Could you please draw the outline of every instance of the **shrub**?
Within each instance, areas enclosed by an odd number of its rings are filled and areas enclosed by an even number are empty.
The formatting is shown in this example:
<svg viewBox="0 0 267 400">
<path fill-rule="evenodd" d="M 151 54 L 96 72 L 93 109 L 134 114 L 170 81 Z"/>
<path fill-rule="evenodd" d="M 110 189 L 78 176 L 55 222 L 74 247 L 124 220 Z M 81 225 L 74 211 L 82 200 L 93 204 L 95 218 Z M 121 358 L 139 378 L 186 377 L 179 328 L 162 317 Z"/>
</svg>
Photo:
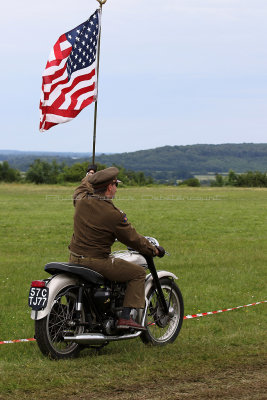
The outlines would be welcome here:
<svg viewBox="0 0 267 400">
<path fill-rule="evenodd" d="M 234 185 L 236 186 L 243 187 L 267 187 L 267 173 L 262 173 L 258 171 L 253 172 L 251 171 L 246 172 L 248 173 L 241 174 L 237 176 L 237 179 Z"/>
<path fill-rule="evenodd" d="M 184 186 L 199 187 L 200 185 L 200 181 L 196 178 L 190 178 L 188 179 L 187 179 L 183 181 L 179 184 L 179 186 L 184 185 Z"/>
<path fill-rule="evenodd" d="M 82 180 L 85 177 L 89 163 L 87 162 L 84 162 L 80 163 L 76 163 L 71 166 L 66 166 L 60 176 L 59 180 L 64 182 L 78 182 Z M 102 164 L 97 163 L 97 170 L 99 171 L 105 168 L 106 168 L 106 166 Z"/>
<path fill-rule="evenodd" d="M 40 159 L 36 159 L 33 164 L 31 164 L 29 169 L 26 174 L 26 181 L 31 182 L 38 184 L 44 184 L 42 183 L 50 184 L 54 184 L 58 182 L 60 173 L 62 172 L 64 168 L 64 164 L 63 163 L 59 164 L 54 160 L 51 164 L 45 161 L 41 161 Z"/>
<path fill-rule="evenodd" d="M 7 161 L 2 162 L 4 163 L 0 163 L 0 181 L 9 182 L 13 182 L 20 181 L 21 179 L 21 175 L 19 171 L 10 167 Z"/>
<path fill-rule="evenodd" d="M 239 174 L 235 173 L 233 170 L 230 170 L 227 177 L 223 179 L 222 175 L 216 174 L 216 177 L 215 181 L 211 181 L 210 185 L 213 186 L 222 186 L 226 185 L 228 186 L 243 187 L 267 187 L 267 173 L 263 173 L 258 171 L 249 171 L 245 173 Z"/>
<path fill-rule="evenodd" d="M 210 186 L 215 187 L 220 187 L 224 186 L 225 182 L 221 174 L 216 173 L 215 178 L 215 180 L 213 180 L 210 182 Z"/>
</svg>

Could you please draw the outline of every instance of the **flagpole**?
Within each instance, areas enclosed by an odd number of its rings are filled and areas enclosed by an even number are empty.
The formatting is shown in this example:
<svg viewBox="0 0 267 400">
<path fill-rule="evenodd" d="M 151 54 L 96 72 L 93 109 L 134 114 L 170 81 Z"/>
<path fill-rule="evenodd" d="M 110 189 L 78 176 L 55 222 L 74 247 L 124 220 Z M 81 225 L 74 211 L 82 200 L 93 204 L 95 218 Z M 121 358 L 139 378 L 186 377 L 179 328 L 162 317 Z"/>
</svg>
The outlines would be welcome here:
<svg viewBox="0 0 267 400">
<path fill-rule="evenodd" d="M 93 142 L 93 149 L 92 160 L 92 164 L 95 164 L 95 157 L 96 137 L 96 133 L 97 119 L 98 93 L 99 70 L 99 68 L 100 50 L 101 34 L 101 26 L 102 8 L 103 4 L 105 4 L 107 0 L 97 0 L 100 5 L 100 19 L 99 36 L 98 40 L 97 57 L 97 95 L 95 103 L 94 114 L 94 123 Z"/>
</svg>

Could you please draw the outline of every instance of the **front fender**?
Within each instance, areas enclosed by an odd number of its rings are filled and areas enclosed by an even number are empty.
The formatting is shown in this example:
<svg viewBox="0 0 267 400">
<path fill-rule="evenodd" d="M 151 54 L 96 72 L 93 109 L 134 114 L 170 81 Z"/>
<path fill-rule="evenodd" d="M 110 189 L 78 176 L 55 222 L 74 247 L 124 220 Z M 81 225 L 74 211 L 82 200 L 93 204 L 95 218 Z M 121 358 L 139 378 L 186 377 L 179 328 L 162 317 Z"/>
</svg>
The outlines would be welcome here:
<svg viewBox="0 0 267 400">
<path fill-rule="evenodd" d="M 45 309 L 37 312 L 33 310 L 31 312 L 31 318 L 34 320 L 39 320 L 47 316 L 50 311 L 52 307 L 52 305 L 56 296 L 59 292 L 60 291 L 66 287 L 72 285 L 77 285 L 79 281 L 79 279 L 78 278 L 74 278 L 66 274 L 60 274 L 53 276 L 51 280 L 48 282 L 47 287 L 49 287 L 49 296 L 47 305 Z"/>
<path fill-rule="evenodd" d="M 147 312 L 148 302 L 148 295 L 149 291 L 153 285 L 153 278 L 151 274 L 148 274 L 146 277 L 145 288 L 145 307 L 144 309 L 140 309 L 138 310 L 137 319 L 138 323 L 144 325 L 146 312 Z M 165 270 L 161 271 L 157 271 L 157 276 L 158 274 L 159 279 L 166 277 L 172 278 L 174 279 L 178 279 L 178 277 L 172 273 L 168 271 L 163 271 Z"/>
<path fill-rule="evenodd" d="M 151 274 L 149 274 L 148 276 L 147 274 L 145 285 L 145 295 L 147 298 L 148 293 L 151 288 L 153 284 L 153 278 Z M 178 277 L 171 272 L 162 270 L 164 271 L 157 271 L 157 272 L 159 279 L 166 277 L 170 277 L 174 279 L 178 279 Z"/>
</svg>

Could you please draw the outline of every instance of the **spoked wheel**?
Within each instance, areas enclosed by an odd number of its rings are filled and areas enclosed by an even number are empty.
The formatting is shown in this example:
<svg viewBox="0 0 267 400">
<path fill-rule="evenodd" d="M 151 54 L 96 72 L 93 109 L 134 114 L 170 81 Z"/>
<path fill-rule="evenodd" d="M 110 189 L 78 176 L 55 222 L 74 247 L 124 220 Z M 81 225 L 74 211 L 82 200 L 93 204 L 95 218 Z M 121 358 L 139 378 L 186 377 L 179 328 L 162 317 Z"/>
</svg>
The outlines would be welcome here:
<svg viewBox="0 0 267 400">
<path fill-rule="evenodd" d="M 75 319 L 77 317 L 76 312 L 76 304 L 78 296 L 77 288 L 76 290 L 70 287 L 64 289 L 56 296 L 50 312 L 45 318 L 35 321 L 35 336 L 38 345 L 43 354 L 55 359 L 71 358 L 77 356 L 82 347 L 76 343 L 72 342 L 66 342 L 63 340 L 64 336 L 78 335 L 84 331 L 84 326 L 77 326 Z M 82 311 L 82 322 L 85 322 L 84 314 Z"/>
<path fill-rule="evenodd" d="M 168 343 L 172 343 L 177 337 L 182 326 L 184 313 L 184 308 L 182 295 L 177 285 L 169 278 L 164 278 L 160 280 L 162 290 L 168 306 L 169 304 L 169 315 L 166 316 L 160 305 L 156 288 L 153 286 L 150 290 L 147 297 L 148 303 L 148 307 L 145 322 L 147 329 L 140 335 L 144 343 L 151 343 L 154 345 L 164 345 Z"/>
</svg>

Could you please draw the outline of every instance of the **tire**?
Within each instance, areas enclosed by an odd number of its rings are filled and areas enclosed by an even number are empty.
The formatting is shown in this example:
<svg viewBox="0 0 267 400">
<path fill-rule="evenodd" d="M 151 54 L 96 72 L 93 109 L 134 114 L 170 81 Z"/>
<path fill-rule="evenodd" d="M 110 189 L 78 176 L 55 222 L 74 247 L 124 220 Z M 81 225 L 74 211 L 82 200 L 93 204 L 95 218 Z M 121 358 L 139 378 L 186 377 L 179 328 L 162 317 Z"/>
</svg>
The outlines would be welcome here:
<svg viewBox="0 0 267 400">
<path fill-rule="evenodd" d="M 35 338 L 40 349 L 43 354 L 53 359 L 64 359 L 76 357 L 82 348 L 79 344 L 72 342 L 64 342 L 63 338 L 66 333 L 76 335 L 81 333 L 85 330 L 83 326 L 75 326 L 73 320 L 75 317 L 75 307 L 78 296 L 78 291 L 72 287 L 65 288 L 59 292 L 56 296 L 49 313 L 45 318 L 35 321 Z M 85 322 L 84 314 L 82 311 L 82 322 Z"/>
<path fill-rule="evenodd" d="M 174 342 L 180 331 L 182 326 L 184 314 L 184 307 L 182 295 L 177 285 L 169 278 L 162 278 L 160 281 L 164 296 L 168 305 L 173 308 L 174 316 L 165 316 L 159 304 L 157 292 L 155 286 L 150 289 L 147 296 L 148 304 L 147 313 L 145 319 L 145 325 L 148 329 L 142 333 L 140 337 L 144 343 L 160 346 Z"/>
</svg>

